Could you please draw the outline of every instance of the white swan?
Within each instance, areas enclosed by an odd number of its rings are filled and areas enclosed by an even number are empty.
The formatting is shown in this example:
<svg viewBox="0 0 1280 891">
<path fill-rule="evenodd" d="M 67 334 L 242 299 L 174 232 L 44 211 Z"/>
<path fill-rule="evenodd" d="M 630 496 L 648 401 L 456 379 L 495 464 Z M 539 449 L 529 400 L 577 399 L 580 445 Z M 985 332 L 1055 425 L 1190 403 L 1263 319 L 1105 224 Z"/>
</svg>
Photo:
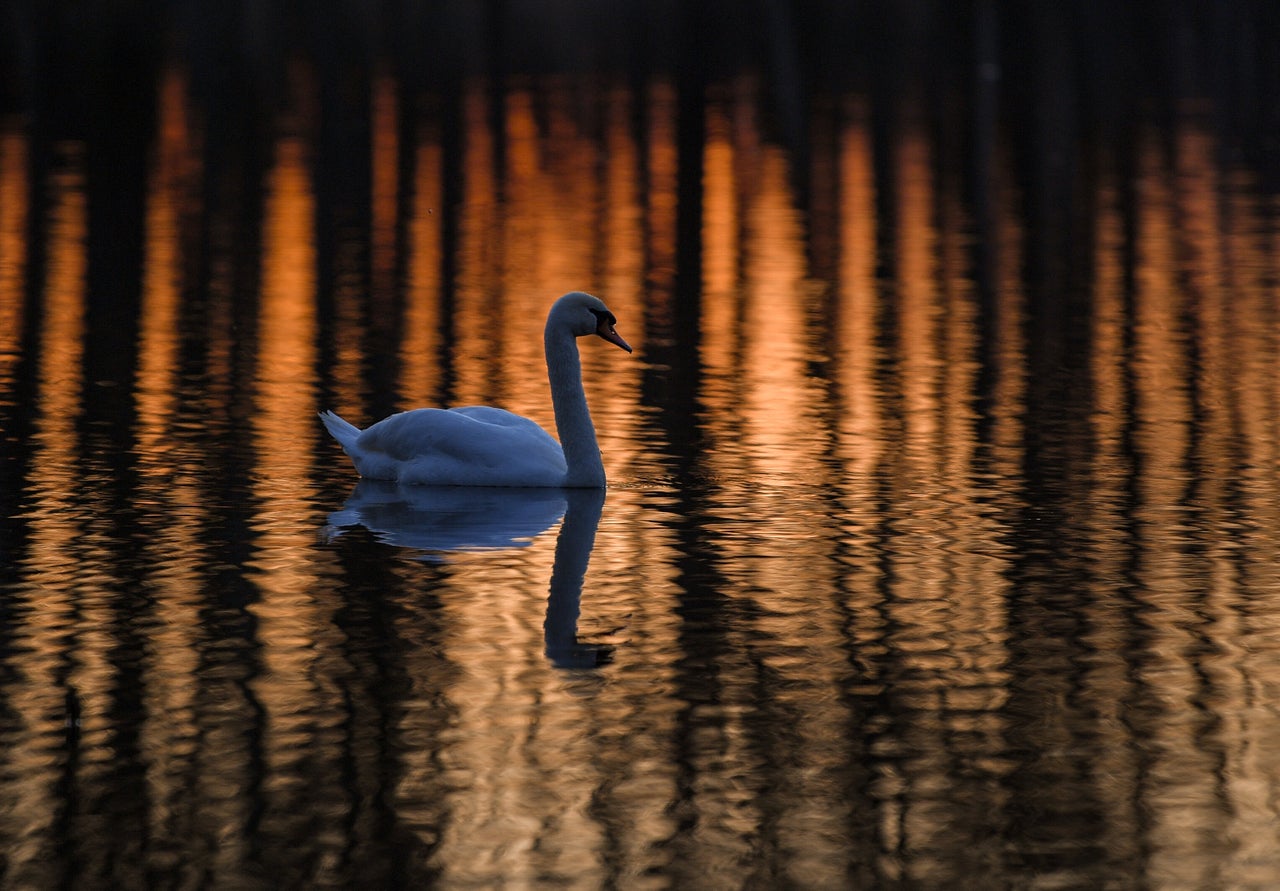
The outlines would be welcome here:
<svg viewBox="0 0 1280 891">
<path fill-rule="evenodd" d="M 631 348 L 615 330 L 616 319 L 600 299 L 582 292 L 569 292 L 552 304 L 544 330 L 544 347 L 559 443 L 535 422 L 499 408 L 480 406 L 445 409 L 423 408 L 395 414 L 361 431 L 329 410 L 319 414 L 324 424 L 350 457 L 361 476 L 410 484 L 521 487 L 605 487 L 603 464 L 584 392 L 576 337 L 595 334 L 631 353 Z"/>
</svg>

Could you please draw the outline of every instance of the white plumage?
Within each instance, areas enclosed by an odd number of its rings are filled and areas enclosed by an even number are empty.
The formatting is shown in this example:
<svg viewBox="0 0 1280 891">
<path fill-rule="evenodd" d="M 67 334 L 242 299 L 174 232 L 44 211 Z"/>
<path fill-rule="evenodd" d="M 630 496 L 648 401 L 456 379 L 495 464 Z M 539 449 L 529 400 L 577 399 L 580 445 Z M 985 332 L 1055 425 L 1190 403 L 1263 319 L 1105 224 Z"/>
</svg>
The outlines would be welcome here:
<svg viewBox="0 0 1280 891">
<path fill-rule="evenodd" d="M 351 458 L 361 477 L 427 485 L 530 487 L 604 487 L 604 469 L 584 392 L 576 337 L 595 334 L 631 353 L 631 348 L 615 331 L 616 318 L 597 297 L 573 291 L 553 303 L 544 330 L 544 346 L 559 442 L 532 420 L 495 407 L 473 406 L 450 409 L 422 408 L 395 414 L 362 430 L 330 411 L 319 413 L 324 425 Z"/>
</svg>

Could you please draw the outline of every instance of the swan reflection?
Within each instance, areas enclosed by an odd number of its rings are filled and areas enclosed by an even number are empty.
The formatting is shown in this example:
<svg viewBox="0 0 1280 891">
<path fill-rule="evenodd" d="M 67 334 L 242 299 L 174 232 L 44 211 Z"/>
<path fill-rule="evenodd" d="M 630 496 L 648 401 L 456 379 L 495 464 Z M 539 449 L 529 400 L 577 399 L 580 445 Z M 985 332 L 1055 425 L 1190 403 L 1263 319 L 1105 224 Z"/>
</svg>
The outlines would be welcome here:
<svg viewBox="0 0 1280 891">
<path fill-rule="evenodd" d="M 467 487 L 402 485 L 392 481 L 360 479 L 342 509 L 329 515 L 326 535 L 331 541 L 349 527 L 362 526 L 384 543 L 423 551 L 424 560 L 451 552 L 525 547 L 565 515 L 567 498 L 561 489 Z"/>
<path fill-rule="evenodd" d="M 585 644 L 576 638 L 581 594 L 606 494 L 603 488 L 578 489 L 447 487 L 404 485 L 389 481 L 361 479 L 342 508 L 330 514 L 324 533 L 330 542 L 354 526 L 364 527 L 380 541 L 420 552 L 420 559 L 441 559 L 450 552 L 524 548 L 563 517 L 556 545 L 544 631 L 546 657 L 560 667 L 588 667 L 609 663 L 614 647 L 606 644 Z"/>
</svg>

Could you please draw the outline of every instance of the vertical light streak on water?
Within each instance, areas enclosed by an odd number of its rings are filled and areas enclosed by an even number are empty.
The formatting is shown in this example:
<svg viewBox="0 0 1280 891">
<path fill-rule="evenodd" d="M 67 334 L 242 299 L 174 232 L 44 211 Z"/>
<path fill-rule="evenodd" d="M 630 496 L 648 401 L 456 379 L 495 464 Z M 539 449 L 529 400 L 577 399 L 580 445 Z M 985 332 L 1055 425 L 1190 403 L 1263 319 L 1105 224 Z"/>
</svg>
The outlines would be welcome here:
<svg viewBox="0 0 1280 891">
<path fill-rule="evenodd" d="M 332 621 L 339 602 L 331 589 L 318 584 L 319 567 L 314 554 L 315 531 L 310 523 L 315 495 L 310 477 L 314 449 L 311 435 L 316 366 L 314 197 L 305 144 L 297 137 L 281 136 L 267 176 L 251 427 L 254 456 L 251 577 L 259 597 L 249 608 L 256 619 L 261 671 L 250 683 L 261 715 L 262 807 L 257 831 L 270 839 L 293 839 L 304 833 L 316 807 L 331 815 L 348 806 L 340 770 L 344 714 L 335 678 L 343 673 L 340 661 L 341 634 Z M 319 839 L 308 855 L 317 868 L 333 865 L 332 839 Z M 280 858 L 296 856 L 285 843 L 271 849 Z"/>
<path fill-rule="evenodd" d="M 376 298 L 375 305 L 386 307 L 394 306 L 398 285 L 396 280 L 400 178 L 400 141 L 397 81 L 388 74 L 382 73 L 373 78 L 371 86 L 370 171 L 371 193 L 369 236 L 371 249 L 369 290 Z M 396 330 L 388 313 L 383 313 L 383 318 L 379 320 L 386 330 Z"/>
<path fill-rule="evenodd" d="M 29 212 L 28 155 L 27 139 L 19 128 L 10 129 L 6 122 L 0 120 L 0 405 L 12 404 L 13 397 L 10 392 L 14 385 L 14 370 L 20 358 L 19 344 L 23 328 L 23 316 L 27 245 L 27 217 Z"/>
<path fill-rule="evenodd" d="M 1010 493 L 1019 492 L 1024 472 L 1026 431 L 1028 360 L 1026 338 L 1026 296 L 1023 272 L 1026 253 L 1025 223 L 1021 216 L 1016 185 L 1007 173 L 993 179 L 995 191 L 993 204 L 994 266 L 991 277 L 994 293 L 990 302 L 995 317 L 988 321 L 994 342 L 987 370 L 991 377 L 989 471 L 992 481 L 1006 481 L 1005 490 Z M 1015 166 L 1004 149 L 997 152 L 998 169 L 1008 171 Z M 1011 494 L 1010 499 L 1001 502 L 1007 516 L 1020 505 Z"/>
<path fill-rule="evenodd" d="M 882 308 L 874 276 L 877 262 L 876 194 L 872 148 L 866 112 L 861 105 L 852 103 L 840 132 L 838 147 L 840 193 L 835 204 L 839 214 L 839 257 L 836 320 L 832 346 L 837 400 L 834 414 L 839 442 L 837 453 L 844 471 L 843 488 L 853 504 L 874 504 L 874 471 L 885 458 L 888 442 L 883 433 L 885 423 L 878 370 L 884 358 L 877 344 L 878 318 Z M 864 528 L 865 520 L 853 524 Z"/>
<path fill-rule="evenodd" d="M 553 164 L 558 147 L 543 136 L 535 112 L 533 91 L 526 89 L 510 89 L 501 100 L 504 113 L 501 154 L 507 163 L 497 187 L 503 198 L 497 234 L 504 246 L 504 262 L 492 274 L 491 287 L 500 295 L 501 308 L 475 340 L 475 349 L 491 351 L 490 384 L 485 393 L 486 403 L 501 406 L 532 419 L 554 434 L 549 387 L 545 380 L 542 333 L 549 302 L 571 288 L 586 289 L 580 281 L 585 265 L 574 265 L 571 254 L 565 257 L 565 244 L 555 231 L 561 224 L 578 232 L 580 243 L 591 241 L 591 230 L 579 220 L 572 224 L 575 213 L 573 190 L 557 180 Z"/>
<path fill-rule="evenodd" d="M 644 337 L 644 265 L 643 210 L 641 204 L 640 153 L 630 124 L 635 102 L 632 92 L 613 86 L 604 98 L 601 164 L 603 168 L 601 189 L 597 195 L 600 234 L 593 244 L 592 268 L 601 284 L 601 295 L 618 318 L 618 330 L 636 352 L 628 355 L 599 343 L 584 356 L 584 368 L 591 377 L 590 404 L 609 478 L 616 483 L 645 474 L 644 464 L 656 450 L 640 436 L 644 411 L 640 394 L 646 344 Z"/>
<path fill-rule="evenodd" d="M 495 143 L 498 135 L 492 132 L 490 86 L 482 80 L 469 80 L 464 86 L 461 98 L 462 118 L 461 200 L 457 212 L 457 299 L 452 320 L 452 353 L 455 375 L 455 391 L 448 395 L 448 405 L 494 404 L 492 386 L 496 362 L 489 347 L 495 334 L 533 330 L 526 319 L 507 319 L 495 271 L 501 269 L 505 250 L 501 237 Z"/>
<path fill-rule="evenodd" d="M 491 320 L 484 339 L 496 347 L 501 359 L 492 365 L 492 383 L 485 395 L 491 404 L 504 405 L 521 413 L 511 402 L 516 384 L 537 379 L 536 370 L 542 366 L 542 327 L 548 302 L 569 288 L 549 275 L 556 247 L 547 238 L 557 219 L 572 217 L 572 198 L 568 194 L 554 198 L 556 190 L 550 169 L 553 148 L 545 143 L 534 108 L 534 90 L 513 87 L 498 99 L 503 115 L 499 153 L 506 163 L 495 189 L 503 197 L 495 234 L 503 246 L 503 260 L 492 272 L 491 287 L 501 295 L 501 316 Z M 546 397 L 540 400 L 522 392 L 529 409 L 550 399 L 546 385 L 532 388 Z M 549 412 L 534 418 L 545 427 Z M 548 290 L 538 293 L 545 282 Z"/>
<path fill-rule="evenodd" d="M 14 651 L 21 653 L 7 699 L 13 727 L 3 751 L 2 818 L 7 827 L 7 875 L 30 885 L 54 885 L 62 869 L 56 857 L 59 840 L 73 818 L 63 785 L 82 771 L 80 740 L 89 733 L 100 740 L 106 726 L 101 710 L 93 643 L 83 638 L 84 601 L 91 600 L 96 581 L 82 564 L 83 507 L 78 503 L 80 458 L 75 425 L 81 408 L 83 376 L 87 210 L 81 145 L 63 144 L 59 161 L 44 187 L 48 198 L 39 231 L 46 242 L 47 272 L 36 357 L 36 381 L 39 409 L 34 422 L 23 509 L 28 535 L 21 575 L 23 582 L 12 594 L 18 626 L 10 632 Z"/>
<path fill-rule="evenodd" d="M 676 142 L 677 95 L 674 87 L 667 79 L 656 79 L 647 84 L 643 98 L 644 126 L 647 137 L 644 168 L 646 226 L 645 237 L 649 313 L 669 322 L 671 293 L 675 285 L 678 153 Z"/>
<path fill-rule="evenodd" d="M 551 78 L 541 87 L 545 112 L 545 137 L 539 155 L 542 162 L 541 178 L 535 214 L 538 243 L 543 246 L 530 280 L 534 286 L 531 309 L 543 307 L 548 296 L 571 287 L 582 290 L 594 289 L 603 253 L 602 176 L 604 162 L 599 130 L 599 98 L 585 98 L 563 80 Z"/>
<path fill-rule="evenodd" d="M 139 322 L 138 367 L 135 384 L 137 416 L 134 448 L 140 488 L 137 499 L 153 527 L 140 548 L 148 587 L 154 598 L 154 624 L 149 626 L 148 660 L 143 681 L 145 718 L 139 730 L 139 749 L 144 766 L 154 846 L 180 845 L 200 832 L 196 812 L 208 813 L 193 806 L 195 718 L 201 645 L 201 570 L 208 556 L 200 532 L 208 516 L 195 478 L 200 456 L 186 450 L 177 420 L 182 383 L 180 379 L 180 317 L 184 285 L 184 222 L 198 210 L 197 188 L 200 168 L 186 106 L 186 80 L 176 69 L 169 70 L 158 92 L 156 155 L 147 187 L 143 287 Z"/>
<path fill-rule="evenodd" d="M 881 832 L 886 849 L 898 855 L 931 849 L 943 802 L 918 785 L 920 778 L 939 773 L 937 742 L 942 732 L 937 711 L 940 677 L 950 665 L 949 643 L 936 632 L 945 621 L 948 591 L 939 553 L 939 504 L 912 498 L 913 491 L 934 490 L 938 453 L 938 315 L 935 296 L 937 237 L 931 214 L 934 196 L 928 144 L 915 126 L 905 122 L 891 147 L 896 228 L 892 235 L 893 253 L 897 259 L 893 311 L 897 364 L 896 387 L 901 435 L 900 454 L 888 470 L 893 502 L 888 518 L 894 535 L 886 548 L 886 641 L 895 675 L 891 692 L 904 719 L 871 753 L 878 763 L 877 798 L 882 801 Z M 926 860 L 916 866 L 927 876 L 936 866 Z"/>
<path fill-rule="evenodd" d="M 604 97 L 602 146 L 603 184 L 600 211 L 602 236 L 596 248 L 595 262 L 604 295 L 620 318 L 630 320 L 629 330 L 638 335 L 641 329 L 645 268 L 644 259 L 641 159 L 632 124 L 636 103 L 634 93 L 622 87 L 612 86 Z M 628 339 L 634 348 L 640 338 L 632 340 Z"/>
<path fill-rule="evenodd" d="M 842 703 L 849 709 L 850 736 L 870 724 L 866 711 L 885 694 L 887 683 L 884 668 L 886 625 L 880 603 L 884 578 L 881 530 L 884 518 L 881 472 L 893 458 L 887 423 L 888 410 L 881 372 L 885 359 L 879 334 L 884 305 L 875 275 L 878 262 L 875 165 L 867 109 L 860 103 L 848 103 L 837 140 L 839 192 L 835 199 L 838 260 L 832 361 L 832 409 L 841 475 L 835 486 L 842 514 L 837 551 L 843 569 L 835 585 L 833 608 L 844 623 L 840 651 L 847 675 Z M 850 751 L 858 768 L 848 780 L 850 805 L 869 828 L 864 850 L 887 848 L 872 811 L 876 790 L 865 781 L 880 770 L 868 757 L 869 740 L 850 738 Z M 866 875 L 874 866 L 870 862 L 854 869 Z"/>
<path fill-rule="evenodd" d="M 1132 687 L 1129 647 L 1132 639 L 1130 569 L 1131 549 L 1129 503 L 1133 469 L 1128 439 L 1131 422 L 1128 285 L 1126 271 L 1127 227 L 1120 201 L 1121 186 L 1112 170 L 1103 172 L 1094 201 L 1094 240 L 1090 251 L 1092 305 L 1089 376 L 1092 392 L 1089 416 L 1091 453 L 1082 533 L 1089 545 L 1085 566 L 1092 578 L 1109 580 L 1113 595 L 1090 605 L 1090 626 L 1084 635 L 1090 651 L 1079 682 L 1095 716 L 1096 734 L 1103 741 L 1090 769 L 1090 789 L 1112 829 L 1106 857 L 1128 879 L 1136 878 L 1132 865 L 1142 849 L 1139 828 L 1142 817 L 1130 791 L 1138 785 L 1140 765 L 1126 728 L 1124 712 Z"/>
<path fill-rule="evenodd" d="M 892 696 L 903 713 L 889 748 L 875 750 L 883 769 L 896 762 L 894 780 L 885 779 L 884 835 L 890 849 L 909 855 L 907 876 L 956 876 L 993 865 L 1001 855 L 989 842 L 990 819 L 1006 802 L 1000 781 L 1007 767 L 987 756 L 1000 749 L 1005 730 L 999 712 L 1007 695 L 1006 557 L 998 543 L 1007 532 L 1000 515 L 974 497 L 985 476 L 977 463 L 975 402 L 978 343 L 974 315 L 976 301 L 962 251 L 968 229 L 946 180 L 935 177 L 931 147 L 916 124 L 906 123 L 892 150 L 897 188 L 894 252 L 898 260 L 896 283 L 897 379 L 901 399 L 902 451 L 891 466 L 893 537 L 885 544 L 887 644 L 894 656 Z M 992 503 L 1004 506 L 1008 488 L 985 493 Z M 952 839 L 949 857 L 936 859 L 927 852 L 942 848 Z"/>
<path fill-rule="evenodd" d="M 190 212 L 194 197 L 186 187 L 194 172 L 188 124 L 184 116 L 184 80 L 172 69 L 159 90 L 157 141 L 147 194 L 143 275 L 135 397 L 138 412 L 137 455 L 140 466 L 156 475 L 173 469 L 174 462 L 171 424 L 178 393 L 178 318 L 182 293 L 180 215 L 184 209 Z"/>
<path fill-rule="evenodd" d="M 407 282 L 400 353 L 401 375 L 399 385 L 403 406 L 408 407 L 437 405 L 441 396 L 441 313 L 439 297 L 442 265 L 442 224 L 448 209 L 443 206 L 442 150 L 437 133 L 433 130 L 421 133 L 415 151 L 408 233 Z"/>
<path fill-rule="evenodd" d="M 804 236 L 788 189 L 786 163 L 779 149 L 763 144 L 753 127 L 743 135 L 750 140 L 743 155 L 754 163 L 744 169 L 742 219 L 743 240 L 742 347 L 737 366 L 731 370 L 742 388 L 739 410 L 744 426 L 744 439 L 736 443 L 750 463 L 746 469 L 751 478 L 789 483 L 819 479 L 822 473 L 818 458 L 826 446 L 826 431 L 820 428 L 818 408 L 826 397 L 807 373 L 807 365 L 815 349 L 808 330 L 810 294 L 807 288 L 803 253 L 799 249 Z"/>
<path fill-rule="evenodd" d="M 742 332 L 738 294 L 741 282 L 740 257 L 740 185 L 736 170 L 736 150 L 730 113 L 733 109 L 725 103 L 709 103 L 706 112 L 706 131 L 703 163 L 704 169 L 702 244 L 703 268 L 700 330 L 701 362 L 705 372 L 704 387 L 708 388 L 707 397 L 717 404 L 732 396 L 735 379 L 733 368 L 741 349 L 737 341 Z M 712 438 L 713 458 L 720 467 L 739 453 L 727 448 L 714 448 L 735 441 L 740 431 L 740 417 L 735 413 L 721 413 L 716 424 L 705 427 Z"/>
<path fill-rule="evenodd" d="M 741 412 L 745 435 L 737 447 L 747 452 L 749 477 L 763 484 L 740 505 L 724 500 L 732 518 L 755 517 L 750 534 L 724 544 L 724 557 L 739 567 L 725 572 L 745 592 L 755 592 L 741 613 L 758 617 L 749 623 L 746 645 L 755 670 L 768 678 L 772 697 L 768 702 L 744 706 L 744 731 L 766 765 L 759 802 L 762 845 L 778 858 L 780 874 L 798 885 L 816 887 L 840 885 L 849 868 L 848 852 L 840 841 L 851 810 L 841 778 L 853 755 L 847 735 L 847 714 L 835 705 L 846 667 L 825 656 L 839 651 L 844 641 L 840 615 L 828 608 L 841 566 L 830 558 L 829 535 L 844 520 L 836 500 L 827 498 L 833 481 L 827 460 L 833 432 L 826 426 L 828 393 L 809 371 L 811 360 L 828 349 L 826 331 L 810 321 L 823 318 L 812 310 L 815 295 L 805 272 L 805 235 L 796 212 L 785 157 L 765 144 L 753 127 L 743 126 L 743 178 L 743 350 L 740 374 L 746 384 Z M 775 725 L 786 723 L 785 715 L 794 715 L 804 730 L 791 735 Z"/>
<path fill-rule="evenodd" d="M 1020 477 L 992 480 L 979 434 L 979 414 L 976 406 L 983 353 L 979 313 L 981 306 L 971 265 L 972 224 L 962 204 L 960 182 L 953 177 L 940 177 L 935 185 L 937 216 L 936 316 L 938 320 L 939 395 L 936 452 L 941 513 L 936 522 L 938 569 L 944 608 L 934 632 L 946 646 L 948 667 L 940 672 L 937 706 L 944 736 L 938 748 L 939 764 L 948 765 L 949 792 L 938 812 L 937 833 L 949 833 L 967 853 L 948 868 L 955 873 L 996 867 L 1004 853 L 991 840 L 992 815 L 1008 805 L 1004 784 L 1012 768 L 1006 759 L 991 756 L 1002 752 L 1007 738 L 1008 687 L 1012 679 L 1008 601 L 1011 591 L 1009 576 L 1015 551 L 1007 543 Z M 1017 402 L 996 407 L 999 414 L 1019 411 Z M 999 346 L 1014 363 L 1021 357 L 1003 342 Z"/>
<path fill-rule="evenodd" d="M 1153 876 L 1172 879 L 1171 864 L 1177 862 L 1177 873 L 1204 882 L 1204 838 L 1196 827 L 1203 822 L 1215 827 L 1221 817 L 1214 788 L 1217 756 L 1198 744 L 1206 738 L 1205 711 L 1196 707 L 1202 678 L 1195 653 L 1199 648 L 1201 592 L 1187 546 L 1186 531 L 1195 520 L 1190 508 L 1193 361 L 1188 334 L 1189 299 L 1179 275 L 1176 254 L 1180 223 L 1161 137 L 1154 131 L 1145 134 L 1138 153 L 1135 292 L 1133 326 L 1135 379 L 1134 418 L 1136 476 L 1134 573 L 1142 637 L 1135 667 L 1140 686 L 1136 693 L 1142 708 L 1134 724 L 1143 744 L 1142 774 L 1150 815 L 1146 835 Z"/>
</svg>

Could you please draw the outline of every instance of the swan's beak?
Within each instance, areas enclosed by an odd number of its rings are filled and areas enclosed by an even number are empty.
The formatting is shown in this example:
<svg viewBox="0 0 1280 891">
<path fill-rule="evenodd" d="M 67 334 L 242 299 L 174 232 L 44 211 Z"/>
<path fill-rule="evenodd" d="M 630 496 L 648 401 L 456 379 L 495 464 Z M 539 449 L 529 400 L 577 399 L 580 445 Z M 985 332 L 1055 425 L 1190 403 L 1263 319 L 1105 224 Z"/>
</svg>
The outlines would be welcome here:
<svg viewBox="0 0 1280 891">
<path fill-rule="evenodd" d="M 596 334 L 605 340 L 616 345 L 629 353 L 632 353 L 632 348 L 616 331 L 613 324 L 608 316 L 600 316 L 597 327 Z"/>
</svg>

